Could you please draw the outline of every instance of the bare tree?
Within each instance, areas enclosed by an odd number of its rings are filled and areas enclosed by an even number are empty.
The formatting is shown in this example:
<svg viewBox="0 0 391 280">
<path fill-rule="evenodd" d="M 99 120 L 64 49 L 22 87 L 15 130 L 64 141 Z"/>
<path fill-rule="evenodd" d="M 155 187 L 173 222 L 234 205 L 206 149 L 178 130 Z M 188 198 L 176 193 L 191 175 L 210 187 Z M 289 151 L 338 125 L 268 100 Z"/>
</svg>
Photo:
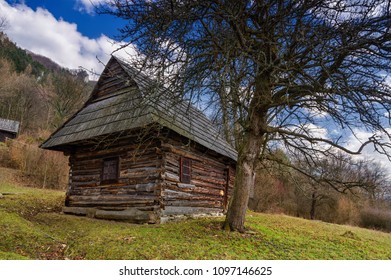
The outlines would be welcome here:
<svg viewBox="0 0 391 280">
<path fill-rule="evenodd" d="M 51 94 L 49 100 L 50 105 L 53 112 L 53 116 L 51 120 L 51 124 L 55 129 L 60 125 L 68 118 L 78 110 L 87 99 L 90 89 L 89 85 L 85 81 L 81 79 L 77 76 L 71 74 L 64 71 L 64 72 L 57 74 L 53 74 L 51 78 Z"/>
<path fill-rule="evenodd" d="M 254 182 L 254 170 L 259 159 L 266 155 L 263 151 L 272 144 L 284 145 L 286 150 L 299 152 L 310 162 L 320 155 L 327 156 L 339 149 L 352 154 L 359 154 L 366 145 L 373 144 L 379 152 L 386 153 L 389 146 L 389 119 L 385 116 L 391 112 L 391 89 L 387 79 L 391 69 L 391 32 L 390 1 L 378 0 L 343 0 L 339 1 L 323 0 L 290 1 L 286 0 L 245 1 L 227 0 L 109 0 L 99 8 L 101 12 L 108 13 L 127 20 L 127 24 L 121 29 L 121 38 L 138 47 L 143 56 L 143 66 L 161 67 L 165 84 L 170 86 L 173 92 L 182 92 L 185 96 L 194 100 L 214 100 L 223 114 L 223 119 L 234 124 L 238 156 L 234 194 L 226 217 L 225 228 L 243 231 L 250 188 Z M 373 134 L 356 150 L 349 150 L 344 144 L 342 135 L 363 127 Z M 318 132 L 326 126 L 340 130 L 339 134 L 329 135 Z M 379 139 L 381 133 L 386 139 Z"/>
<path fill-rule="evenodd" d="M 3 32 L 7 27 L 8 23 L 5 17 L 0 17 L 0 32 Z"/>
<path fill-rule="evenodd" d="M 336 153 L 336 155 L 321 159 L 315 162 L 308 162 L 303 158 L 297 158 L 289 167 L 297 171 L 292 172 L 292 178 L 301 194 L 305 196 L 310 203 L 309 215 L 311 219 L 315 219 L 316 211 L 317 207 L 322 203 L 333 198 L 337 194 L 349 194 L 357 197 L 368 198 L 373 201 L 381 194 L 382 194 L 390 181 L 384 169 L 378 164 L 370 160 L 355 160 L 349 155 L 340 153 Z"/>
<path fill-rule="evenodd" d="M 35 121 L 40 113 L 40 103 L 37 94 L 37 86 L 36 81 L 29 73 L 32 68 L 28 67 L 25 72 L 17 73 L 14 71 L 12 63 L 4 59 L 0 59 L 0 117 L 16 120 L 21 123 L 21 131 L 32 128 L 35 124 Z"/>
</svg>

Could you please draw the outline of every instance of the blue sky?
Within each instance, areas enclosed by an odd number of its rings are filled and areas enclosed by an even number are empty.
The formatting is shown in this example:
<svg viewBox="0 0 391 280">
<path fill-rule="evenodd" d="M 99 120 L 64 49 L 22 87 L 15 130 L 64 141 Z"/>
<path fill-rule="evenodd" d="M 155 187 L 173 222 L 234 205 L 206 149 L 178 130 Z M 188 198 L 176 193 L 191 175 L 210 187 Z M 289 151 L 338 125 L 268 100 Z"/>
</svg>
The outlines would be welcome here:
<svg viewBox="0 0 391 280">
<path fill-rule="evenodd" d="M 119 35 L 118 29 L 126 23 L 121 20 L 112 16 L 96 14 L 90 0 L 26 0 L 22 1 L 14 0 L 0 0 L 0 17 L 6 20 L 6 25 L 4 31 L 10 39 L 23 49 L 27 49 L 33 52 L 50 58 L 62 66 L 67 68 L 74 69 L 81 67 L 99 74 L 103 70 L 104 64 L 108 61 L 110 54 L 120 46 L 120 42 L 115 41 L 116 36 Z M 134 50 L 130 47 L 115 54 L 126 57 L 130 54 L 134 54 Z M 104 0 L 91 0 L 96 4 Z"/>
<path fill-rule="evenodd" d="M 123 24 L 123 21 L 112 16 L 106 15 L 98 15 L 93 12 L 93 7 L 88 4 L 89 0 L 84 1 L 70 0 L 36 0 L 14 1 L 7 0 L 8 3 L 22 2 L 27 6 L 35 10 L 39 8 L 47 9 L 55 18 L 59 20 L 61 19 L 67 22 L 76 23 L 78 27 L 78 31 L 90 38 L 98 38 L 102 33 L 113 38 L 118 35 L 117 28 Z"/>
</svg>

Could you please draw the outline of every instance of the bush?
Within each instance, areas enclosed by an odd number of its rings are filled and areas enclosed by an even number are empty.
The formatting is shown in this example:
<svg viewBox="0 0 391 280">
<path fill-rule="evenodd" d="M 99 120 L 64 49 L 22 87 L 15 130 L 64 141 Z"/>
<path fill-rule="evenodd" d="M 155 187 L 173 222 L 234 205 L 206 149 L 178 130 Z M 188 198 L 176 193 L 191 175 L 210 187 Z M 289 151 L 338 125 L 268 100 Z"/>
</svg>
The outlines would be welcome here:
<svg viewBox="0 0 391 280">
<path fill-rule="evenodd" d="M 23 175 L 27 176 L 32 184 L 36 185 L 43 188 L 60 189 L 65 189 L 67 185 L 69 169 L 68 164 L 68 159 L 62 153 L 58 152 L 44 150 L 39 148 L 38 145 L 28 138 L 27 139 L 19 138 L 21 139 L 11 141 L 9 145 L 10 155 L 11 158 Z"/>
<path fill-rule="evenodd" d="M 10 155 L 9 148 L 8 144 L 7 146 L 8 140 L 7 143 L 1 142 L 0 143 L 0 166 L 2 167 L 13 168 L 17 168 L 16 164 L 15 163 L 12 159 Z"/>
<path fill-rule="evenodd" d="M 341 195 L 337 201 L 335 217 L 333 222 L 340 224 L 343 224 L 358 225 L 360 221 L 360 214 L 358 206 L 354 201 L 352 198 L 344 196 Z"/>
<path fill-rule="evenodd" d="M 371 208 L 367 208 L 362 211 L 361 212 L 361 226 L 363 227 L 377 229 L 386 231 L 391 232 L 391 211 L 389 210 Z"/>
</svg>

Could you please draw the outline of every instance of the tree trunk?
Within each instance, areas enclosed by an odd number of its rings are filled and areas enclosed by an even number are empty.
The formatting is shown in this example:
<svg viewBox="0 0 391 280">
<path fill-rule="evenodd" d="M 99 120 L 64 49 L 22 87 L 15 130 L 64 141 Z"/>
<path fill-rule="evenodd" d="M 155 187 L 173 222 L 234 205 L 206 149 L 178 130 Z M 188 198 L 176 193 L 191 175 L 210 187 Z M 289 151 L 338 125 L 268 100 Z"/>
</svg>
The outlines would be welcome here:
<svg viewBox="0 0 391 280">
<path fill-rule="evenodd" d="M 234 191 L 232 199 L 228 209 L 226 220 L 223 228 L 235 231 L 243 232 L 244 230 L 245 216 L 247 209 L 250 191 L 254 184 L 254 173 L 256 161 L 258 157 L 261 144 L 262 140 L 255 136 L 250 136 L 248 140 L 243 144 L 244 146 L 242 151 L 238 157 L 237 167 L 235 180 Z"/>
<path fill-rule="evenodd" d="M 254 185 L 255 174 L 254 171 L 258 163 L 261 151 L 265 141 L 267 122 L 267 112 L 265 102 L 269 102 L 267 97 L 271 94 L 270 76 L 259 76 L 256 82 L 256 89 L 249 107 L 248 116 L 246 121 L 247 127 L 243 132 L 243 142 L 240 143 L 238 151 L 238 158 L 236 168 L 234 191 L 223 228 L 235 231 L 244 232 L 245 215 L 247 210 L 250 192 Z"/>
<path fill-rule="evenodd" d="M 315 212 L 317 200 L 316 197 L 316 192 L 315 190 L 312 194 L 311 206 L 310 213 L 310 219 L 313 220 L 315 219 Z"/>
</svg>

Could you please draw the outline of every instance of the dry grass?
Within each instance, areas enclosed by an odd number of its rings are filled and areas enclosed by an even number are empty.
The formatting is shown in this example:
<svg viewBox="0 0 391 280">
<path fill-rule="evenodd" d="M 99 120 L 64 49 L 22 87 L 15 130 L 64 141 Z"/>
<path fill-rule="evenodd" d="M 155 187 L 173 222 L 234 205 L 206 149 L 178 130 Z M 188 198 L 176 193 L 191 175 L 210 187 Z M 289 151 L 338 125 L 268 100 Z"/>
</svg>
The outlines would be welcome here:
<svg viewBox="0 0 391 280">
<path fill-rule="evenodd" d="M 67 185 L 69 168 L 68 165 L 68 159 L 62 153 L 40 149 L 36 143 L 27 137 L 21 136 L 17 140 L 9 141 L 8 146 L 9 159 L 12 163 L 12 165 L 17 167 L 32 185 L 44 188 L 57 189 L 65 189 Z"/>
</svg>

